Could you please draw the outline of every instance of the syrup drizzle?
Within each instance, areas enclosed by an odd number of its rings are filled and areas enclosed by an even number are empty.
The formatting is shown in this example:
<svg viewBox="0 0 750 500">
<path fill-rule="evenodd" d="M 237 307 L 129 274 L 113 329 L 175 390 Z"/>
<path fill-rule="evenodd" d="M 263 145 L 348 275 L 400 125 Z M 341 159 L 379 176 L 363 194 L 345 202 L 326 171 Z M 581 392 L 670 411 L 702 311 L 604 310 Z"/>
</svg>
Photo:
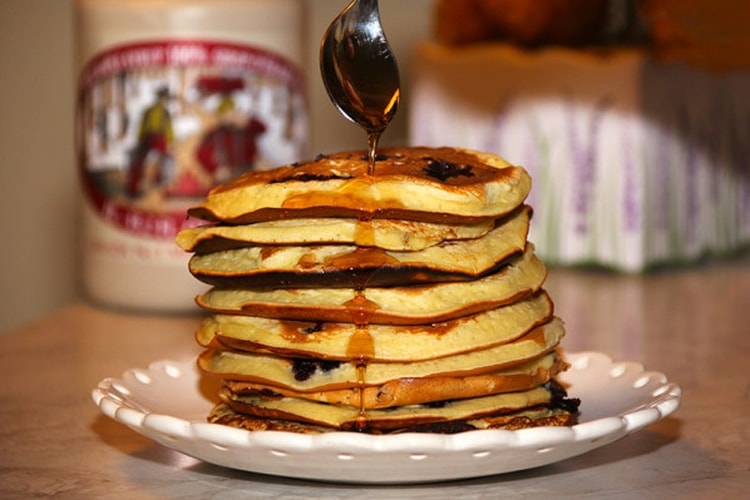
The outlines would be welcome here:
<svg viewBox="0 0 750 500">
<path fill-rule="evenodd" d="M 381 131 L 369 130 L 367 131 L 368 151 L 368 176 L 375 176 L 375 167 L 377 148 L 381 133 Z"/>
<path fill-rule="evenodd" d="M 355 297 L 345 304 L 352 317 L 353 322 L 356 327 L 348 342 L 346 353 L 348 359 L 355 365 L 357 376 L 357 386 L 359 406 L 359 411 L 356 421 L 356 430 L 361 432 L 367 429 L 367 414 L 365 406 L 364 394 L 367 365 L 374 355 L 374 340 L 368 329 L 373 312 L 377 309 L 377 304 L 367 299 L 364 293 L 364 288 L 356 288 Z"/>
<path fill-rule="evenodd" d="M 375 234 L 372 221 L 372 217 L 360 217 L 357 222 L 355 233 L 355 245 L 362 247 L 371 247 L 375 245 Z"/>
<path fill-rule="evenodd" d="M 375 353 L 374 341 L 369 328 L 373 312 L 378 308 L 377 304 L 366 298 L 365 289 L 373 271 L 355 272 L 361 259 L 379 262 L 382 266 L 388 257 L 383 251 L 373 254 L 375 240 L 371 217 L 363 214 L 358 221 L 356 238 L 357 250 L 333 263 L 335 267 L 349 274 L 355 293 L 354 298 L 345 304 L 355 326 L 355 330 L 348 342 L 346 353 L 347 357 L 356 368 L 359 409 L 355 424 L 355 429 L 360 432 L 366 431 L 368 424 L 364 393 L 365 388 L 367 367 L 369 360 L 373 358 Z M 368 129 L 367 133 L 368 151 L 367 159 L 368 164 L 366 180 L 370 181 L 375 175 L 375 167 L 377 155 L 377 148 L 382 130 L 376 130 Z"/>
<path fill-rule="evenodd" d="M 373 261 L 374 239 L 374 234 L 371 215 L 363 213 L 358 220 L 355 241 L 358 248 L 350 254 L 334 259 L 329 264 L 348 274 L 355 292 L 354 298 L 345 304 L 355 326 L 355 330 L 348 342 L 346 353 L 347 357 L 356 368 L 359 409 L 355 425 L 356 430 L 362 432 L 368 428 L 368 422 L 364 394 L 366 379 L 367 364 L 374 355 L 374 341 L 369 330 L 369 326 L 372 315 L 378 306 L 365 296 L 365 290 L 369 279 L 372 275 L 372 270 L 356 271 L 363 259 Z M 370 182 L 374 176 L 378 142 L 381 134 L 381 130 L 367 130 L 368 150 L 368 161 L 367 176 L 352 186 L 365 182 Z M 387 255 L 383 254 L 378 260 L 385 259 Z"/>
</svg>

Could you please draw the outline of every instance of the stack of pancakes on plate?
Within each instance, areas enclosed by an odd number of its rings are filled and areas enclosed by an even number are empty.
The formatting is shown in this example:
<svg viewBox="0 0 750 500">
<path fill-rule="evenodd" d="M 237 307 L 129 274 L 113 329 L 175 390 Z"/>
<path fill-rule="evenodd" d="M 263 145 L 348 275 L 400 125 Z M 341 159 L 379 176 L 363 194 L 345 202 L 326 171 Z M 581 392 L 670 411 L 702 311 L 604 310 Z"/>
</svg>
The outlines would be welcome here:
<svg viewBox="0 0 750 500">
<path fill-rule="evenodd" d="M 370 174 L 365 152 L 337 153 L 270 171 L 249 173 L 215 189 L 189 214 L 209 223 L 179 233 L 177 243 L 192 255 L 189 272 L 213 287 L 197 298 L 198 305 L 210 313 L 195 336 L 205 350 L 197 361 L 202 372 L 221 378 L 220 402 L 210 413 L 209 421 L 256 430 L 289 430 L 299 432 L 351 430 L 373 433 L 420 431 L 448 433 L 474 429 L 572 424 L 577 414 L 577 401 L 569 399 L 553 377 L 566 367 L 557 349 L 564 332 L 562 321 L 554 316 L 552 302 L 542 287 L 547 271 L 526 239 L 532 210 L 524 204 L 531 182 L 527 172 L 492 155 L 450 148 L 400 148 L 381 151 Z"/>
</svg>

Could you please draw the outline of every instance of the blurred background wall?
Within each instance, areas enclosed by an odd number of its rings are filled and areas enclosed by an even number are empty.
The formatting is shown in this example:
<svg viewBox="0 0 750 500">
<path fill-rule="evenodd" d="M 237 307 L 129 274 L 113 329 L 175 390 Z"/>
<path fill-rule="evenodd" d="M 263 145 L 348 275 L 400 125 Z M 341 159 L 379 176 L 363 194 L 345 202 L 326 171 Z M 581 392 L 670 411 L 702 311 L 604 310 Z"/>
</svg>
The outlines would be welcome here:
<svg viewBox="0 0 750 500">
<path fill-rule="evenodd" d="M 0 0 L 0 242 L 0 332 L 26 322 L 79 298 L 77 279 L 78 202 L 79 198 L 73 138 L 75 74 L 73 69 L 74 45 L 73 0 Z M 365 147 L 364 133 L 338 114 L 326 96 L 319 76 L 317 54 L 319 40 L 330 21 L 347 4 L 347 0 L 306 0 L 308 9 L 307 67 L 310 102 L 312 153 Z M 429 37 L 432 0 L 380 0 L 383 22 L 399 59 L 404 87 L 404 100 L 408 100 L 409 68 L 413 44 Z M 405 143 L 407 135 L 406 105 L 383 138 L 383 145 Z"/>
</svg>

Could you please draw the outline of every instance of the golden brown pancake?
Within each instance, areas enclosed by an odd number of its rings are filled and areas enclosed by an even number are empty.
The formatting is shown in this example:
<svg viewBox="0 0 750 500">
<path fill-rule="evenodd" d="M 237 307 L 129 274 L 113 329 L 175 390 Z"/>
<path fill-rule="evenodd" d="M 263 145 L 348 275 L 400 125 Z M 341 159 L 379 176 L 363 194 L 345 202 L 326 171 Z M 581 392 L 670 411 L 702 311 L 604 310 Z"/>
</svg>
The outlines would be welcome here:
<svg viewBox="0 0 750 500">
<path fill-rule="evenodd" d="M 238 224 L 287 218 L 322 217 L 352 217 L 362 220 L 374 218 L 399 219 L 446 223 L 473 221 L 505 215 L 521 205 L 530 191 L 531 181 L 525 170 L 511 165 L 495 155 L 452 148 L 396 148 L 380 150 L 373 175 L 369 175 L 366 153 L 361 151 L 324 155 L 312 161 L 262 172 L 254 171 L 213 189 L 202 204 L 188 210 L 191 216 L 204 220 Z"/>
<path fill-rule="evenodd" d="M 291 358 L 272 355 L 217 349 L 208 349 L 198 357 L 198 366 L 204 372 L 223 379 L 254 382 L 299 391 L 320 391 L 381 385 L 396 379 L 442 376 L 446 377 L 479 375 L 518 365 L 544 355 L 556 348 L 564 334 L 563 322 L 554 317 L 550 322 L 536 328 L 512 342 L 445 357 L 409 362 L 379 362 L 367 361 L 361 365 L 356 362 L 362 358 L 358 353 L 352 353 L 351 362 L 345 362 L 307 358 Z"/>
<path fill-rule="evenodd" d="M 324 391 L 296 391 L 284 388 L 256 383 L 230 380 L 225 382 L 228 391 L 238 396 L 257 395 L 274 395 L 311 400 L 323 403 L 348 406 L 365 409 L 385 408 L 483 396 L 505 392 L 513 392 L 527 390 L 546 383 L 567 365 L 554 352 L 519 365 L 486 374 L 462 377 L 440 376 L 420 378 L 404 378 L 391 380 L 381 385 Z"/>
<path fill-rule="evenodd" d="M 490 218 L 464 224 L 450 224 L 390 219 L 323 218 L 303 218 L 299 219 L 280 219 L 241 225 L 225 225 L 213 224 L 184 229 L 178 235 L 176 241 L 183 250 L 200 254 L 258 245 L 347 244 L 396 251 L 418 251 L 443 242 L 479 238 L 495 227 L 495 220 Z"/>
<path fill-rule="evenodd" d="M 533 328 L 549 321 L 553 312 L 552 302 L 546 293 L 542 291 L 527 298 L 511 304 L 446 321 L 417 325 L 388 325 L 370 324 L 367 329 L 372 342 L 371 361 L 400 361 L 404 362 L 438 358 L 484 348 L 513 341 Z M 294 357 L 307 357 L 332 360 L 351 360 L 351 353 L 348 349 L 352 338 L 356 336 L 360 327 L 352 323 L 337 323 L 282 320 L 270 318 L 219 314 L 210 316 L 204 320 L 196 335 L 198 343 L 205 347 L 229 349 Z"/>
<path fill-rule="evenodd" d="M 430 282 L 467 280 L 481 276 L 497 268 L 511 256 L 522 252 L 525 247 L 531 211 L 527 208 L 519 211 L 480 238 L 446 242 L 416 251 L 392 251 L 353 245 L 316 245 L 252 246 L 193 256 L 189 265 L 190 272 L 201 281 L 217 286 L 246 288 L 263 286 L 310 287 L 338 286 L 352 288 L 364 283 L 369 287 L 424 283 Z"/>
<path fill-rule="evenodd" d="M 479 419 L 487 416 L 508 414 L 522 410 L 550 405 L 552 400 L 552 391 L 545 386 L 539 386 L 529 390 L 472 398 L 440 402 L 440 404 L 408 405 L 383 409 L 368 410 L 364 413 L 353 407 L 320 403 L 305 399 L 270 396 L 244 396 L 233 394 L 224 388 L 219 394 L 222 401 L 235 411 L 251 416 L 289 420 L 337 429 L 352 430 L 368 428 L 382 430 L 407 429 L 416 426 L 439 422 Z"/>
<path fill-rule="evenodd" d="M 464 420 L 446 420 L 415 425 L 406 425 L 400 428 L 380 429 L 369 428 L 361 429 L 340 429 L 286 419 L 277 419 L 266 417 L 258 417 L 237 412 L 224 402 L 213 407 L 208 417 L 209 422 L 252 431 L 282 431 L 303 434 L 316 434 L 344 430 L 353 430 L 375 434 L 396 434 L 410 432 L 450 434 L 482 429 L 516 430 L 544 426 L 567 426 L 575 424 L 577 417 L 576 411 L 566 408 L 550 407 L 544 406 L 507 413 L 502 413 Z"/>
<path fill-rule="evenodd" d="M 470 282 L 453 282 L 397 287 L 369 287 L 360 292 L 352 288 L 304 288 L 296 289 L 274 288 L 213 288 L 197 298 L 198 305 L 212 313 L 247 315 L 309 321 L 327 321 L 382 324 L 420 324 L 443 321 L 510 303 L 526 297 L 540 289 L 546 277 L 546 267 L 533 253 L 533 245 L 529 244 L 523 254 L 510 260 L 508 264 L 495 273 Z"/>
</svg>

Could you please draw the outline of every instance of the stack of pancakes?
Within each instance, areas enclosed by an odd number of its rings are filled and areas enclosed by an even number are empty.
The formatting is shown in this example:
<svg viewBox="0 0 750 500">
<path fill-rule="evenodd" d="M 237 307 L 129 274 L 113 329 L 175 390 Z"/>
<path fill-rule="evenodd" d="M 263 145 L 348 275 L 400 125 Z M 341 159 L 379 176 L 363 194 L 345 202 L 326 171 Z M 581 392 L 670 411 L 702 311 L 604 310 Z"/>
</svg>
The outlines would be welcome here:
<svg viewBox="0 0 750 500">
<path fill-rule="evenodd" d="M 352 430 L 374 433 L 415 431 L 452 432 L 485 428 L 518 428 L 541 425 L 565 425 L 574 422 L 578 406 L 553 379 L 566 366 L 556 349 L 565 331 L 542 287 L 547 271 L 526 239 L 532 210 L 523 203 L 531 187 L 528 173 L 492 155 L 450 148 L 400 148 L 380 151 L 373 172 L 369 172 L 366 152 L 339 153 L 265 172 L 252 172 L 214 189 L 203 203 L 188 213 L 209 223 L 180 232 L 177 240 L 182 249 L 193 253 L 189 272 L 212 287 L 196 300 L 209 314 L 195 336 L 205 350 L 197 361 L 201 370 L 222 380 L 219 403 L 209 415 L 209 421 L 256 430 L 290 430 L 300 432 Z"/>
</svg>

